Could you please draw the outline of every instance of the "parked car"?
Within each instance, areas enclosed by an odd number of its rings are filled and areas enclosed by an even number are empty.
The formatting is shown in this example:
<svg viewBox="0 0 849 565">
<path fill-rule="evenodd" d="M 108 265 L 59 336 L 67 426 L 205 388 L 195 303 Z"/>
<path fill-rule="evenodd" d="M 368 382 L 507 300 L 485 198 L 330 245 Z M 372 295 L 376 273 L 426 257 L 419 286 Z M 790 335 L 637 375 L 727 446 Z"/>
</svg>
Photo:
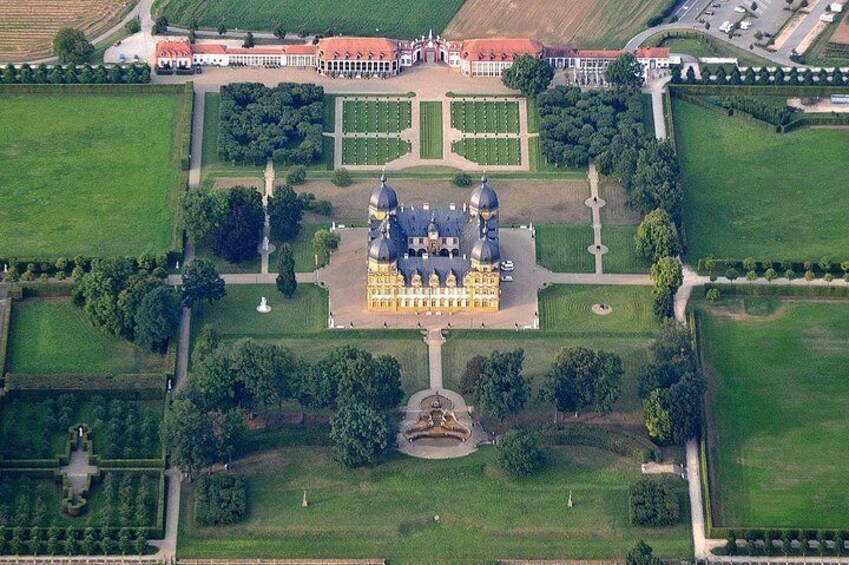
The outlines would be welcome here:
<svg viewBox="0 0 849 565">
<path fill-rule="evenodd" d="M 502 275 L 501 277 L 501 281 L 504 282 L 513 282 L 513 277 L 510 275 Z"/>
<path fill-rule="evenodd" d="M 707 16 L 713 16 L 715 13 L 716 12 L 709 10 L 707 10 L 703 13 Z"/>
<path fill-rule="evenodd" d="M 513 271 L 515 268 L 514 264 L 511 260 L 501 261 L 501 265 L 500 267 L 502 271 L 508 271 L 506 272 Z"/>
</svg>

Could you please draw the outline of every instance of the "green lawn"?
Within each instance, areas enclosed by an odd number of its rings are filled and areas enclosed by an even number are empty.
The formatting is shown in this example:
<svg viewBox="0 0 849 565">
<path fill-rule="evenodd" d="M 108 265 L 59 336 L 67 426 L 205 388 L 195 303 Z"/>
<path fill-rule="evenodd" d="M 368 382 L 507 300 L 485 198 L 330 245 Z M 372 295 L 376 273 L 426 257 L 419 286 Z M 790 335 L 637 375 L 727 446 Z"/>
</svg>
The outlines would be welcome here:
<svg viewBox="0 0 849 565">
<path fill-rule="evenodd" d="M 849 137 L 844 130 L 806 129 L 786 134 L 771 133 L 737 118 L 674 99 L 673 113 L 682 169 L 681 182 L 684 188 L 684 221 L 687 231 L 688 255 L 691 262 L 711 254 L 721 258 L 741 258 L 749 256 L 765 260 L 817 260 L 823 256 L 845 258 L 849 243 L 849 232 L 845 228 L 845 219 L 849 210 L 849 201 L 846 197 L 845 164 L 849 149 Z"/>
<path fill-rule="evenodd" d="M 164 357 L 135 347 L 128 341 L 102 332 L 94 327 L 85 317 L 81 309 L 74 306 L 69 298 L 52 298 L 48 299 L 34 299 L 15 302 L 11 322 L 9 359 L 7 368 L 10 373 L 27 374 L 48 374 L 81 373 L 96 374 L 143 373 L 163 371 Z"/>
<path fill-rule="evenodd" d="M 655 130 L 653 110 L 652 97 L 650 93 L 641 93 L 642 111 L 642 121 L 645 131 L 649 136 L 654 137 L 655 135 Z"/>
<path fill-rule="evenodd" d="M 518 134 L 520 130 L 519 105 L 518 101 L 451 101 L 451 123 L 453 128 L 465 133 L 497 133 Z"/>
<path fill-rule="evenodd" d="M 318 333 L 327 327 L 328 307 L 327 292 L 312 284 L 300 284 L 293 299 L 287 299 L 277 290 L 275 285 L 230 285 L 226 287 L 227 295 L 219 301 L 193 313 L 192 324 L 196 330 L 205 325 L 210 325 L 221 335 L 227 337 L 278 337 L 284 335 L 300 335 Z M 257 312 L 256 308 L 264 295 L 273 311 L 265 314 Z"/>
<path fill-rule="evenodd" d="M 399 138 L 351 138 L 345 137 L 343 141 L 343 150 L 342 163 L 348 165 L 383 165 L 400 157 L 410 152 L 411 148 L 410 142 Z"/>
<path fill-rule="evenodd" d="M 479 165 L 503 165 L 518 166 L 522 164 L 520 142 L 519 138 L 464 138 L 451 144 L 453 152 Z"/>
<path fill-rule="evenodd" d="M 173 248 L 179 167 L 175 128 L 180 121 L 182 94 L 135 94 L 131 95 L 37 94 L 0 96 L 0 250 L 0 257 L 37 258 L 71 257 L 78 254 L 99 256 L 136 255 L 145 251 L 163 253 Z"/>
<path fill-rule="evenodd" d="M 411 101 L 355 100 L 344 100 L 343 105 L 343 133 L 397 133 L 411 127 Z"/>
<path fill-rule="evenodd" d="M 637 254 L 634 240 L 638 225 L 621 225 L 605 224 L 602 229 L 602 240 L 609 250 L 603 257 L 603 269 L 605 273 L 648 273 L 650 269 L 650 263 Z"/>
<path fill-rule="evenodd" d="M 849 451 L 845 447 L 849 426 L 845 411 L 849 401 L 845 368 L 849 365 L 849 302 L 830 302 L 728 297 L 712 307 L 702 305 L 698 310 L 700 341 L 712 390 L 708 411 L 712 427 L 710 457 L 713 474 L 712 495 L 715 523 L 724 527 L 799 528 L 844 528 L 849 521 L 849 492 L 846 488 L 846 469 L 849 464 Z"/>
<path fill-rule="evenodd" d="M 443 154 L 442 109 L 442 102 L 436 101 L 420 102 L 420 135 L 421 159 L 443 159 Z"/>
<path fill-rule="evenodd" d="M 542 329 L 551 331 L 580 332 L 598 332 L 610 335 L 641 335 L 650 336 L 658 327 L 658 323 L 652 312 L 651 305 L 651 286 L 600 286 L 578 285 L 554 285 L 539 292 L 540 324 Z M 612 306 L 612 312 L 606 315 L 598 315 L 592 312 L 591 307 L 595 304 L 604 304 Z"/>
<path fill-rule="evenodd" d="M 271 30 L 277 23 L 282 23 L 290 34 L 297 32 L 388 37 L 399 38 L 414 38 L 432 29 L 434 34 L 440 34 L 465 0 L 348 0 L 340 4 L 337 0 L 314 0 L 307 2 L 296 0 L 251 0 L 245 1 L 223 0 L 172 0 L 168 2 L 156 0 L 153 11 L 157 14 L 162 10 L 171 23 L 179 25 L 189 25 L 193 20 L 202 26 L 216 29 L 223 21 L 229 29 Z"/>
<path fill-rule="evenodd" d="M 576 272 L 589 273 L 595 271 L 595 259 L 587 250 L 589 246 L 593 244 L 593 228 L 589 225 L 544 224 L 536 227 L 535 245 L 538 264 L 554 272 Z"/>
<path fill-rule="evenodd" d="M 664 39 L 658 44 L 663 47 L 667 47 L 674 53 L 681 53 L 700 58 L 707 57 L 737 58 L 740 66 L 755 66 L 759 67 L 763 65 L 774 66 L 770 61 L 757 55 L 758 51 L 744 50 L 727 43 L 699 33 L 699 37 L 679 37 Z M 653 45 L 657 42 L 650 38 L 643 45 Z M 687 34 L 694 34 L 688 30 Z"/>
<path fill-rule="evenodd" d="M 206 92 L 204 96 L 204 120 L 202 150 L 202 176 L 205 178 L 209 176 L 237 176 L 263 178 L 263 168 L 250 165 L 238 165 L 221 160 L 218 150 L 220 94 L 216 92 Z"/>
<path fill-rule="evenodd" d="M 495 464 L 496 453 L 491 447 L 461 459 L 431 461 L 394 455 L 390 461 L 374 468 L 347 471 L 333 461 L 327 447 L 289 447 L 273 451 L 273 473 L 266 470 L 248 476 L 249 514 L 245 523 L 224 528 L 199 528 L 191 518 L 191 490 L 185 489 L 178 552 L 185 557 L 333 557 L 390 558 L 393 563 L 491 563 L 504 556 L 535 558 L 621 558 L 637 539 L 646 539 L 660 556 L 683 558 L 692 551 L 688 527 L 684 524 L 671 528 L 645 529 L 629 526 L 627 504 L 629 483 L 639 478 L 639 461 L 591 448 L 573 447 L 549 450 L 547 467 L 533 479 L 515 480 L 504 477 Z M 687 516 L 684 482 L 675 483 Z M 571 489 L 575 507 L 567 508 L 566 500 Z M 310 507 L 299 507 L 305 489 Z"/>
</svg>

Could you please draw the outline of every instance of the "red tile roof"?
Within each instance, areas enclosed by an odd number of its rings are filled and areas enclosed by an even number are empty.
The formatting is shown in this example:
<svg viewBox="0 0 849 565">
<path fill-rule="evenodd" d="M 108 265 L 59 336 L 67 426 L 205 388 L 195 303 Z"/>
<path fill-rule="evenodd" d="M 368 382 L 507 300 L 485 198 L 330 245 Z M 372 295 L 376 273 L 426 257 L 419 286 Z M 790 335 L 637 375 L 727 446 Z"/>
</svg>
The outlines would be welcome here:
<svg viewBox="0 0 849 565">
<path fill-rule="evenodd" d="M 227 49 L 224 45 L 218 44 L 195 44 L 191 46 L 192 53 L 203 54 L 217 54 L 222 55 L 227 53 Z"/>
<path fill-rule="evenodd" d="M 614 59 L 627 52 L 626 51 L 616 50 L 582 50 L 577 53 L 578 57 L 583 58 L 612 59 Z"/>
<path fill-rule="evenodd" d="M 473 61 L 487 60 L 492 61 L 511 61 L 523 55 L 530 55 L 536 57 L 542 57 L 545 49 L 541 41 L 524 38 L 491 38 L 489 39 L 474 39 L 464 41 L 460 47 L 461 57 L 466 60 Z"/>
<path fill-rule="evenodd" d="M 670 55 L 670 49 L 661 47 L 652 47 L 650 48 L 641 48 L 637 49 L 634 53 L 637 58 L 668 58 Z"/>
<path fill-rule="evenodd" d="M 557 57 L 575 57 L 577 54 L 577 50 L 573 47 L 562 45 L 555 45 L 551 46 L 545 46 L 545 55 L 550 58 Z"/>
<path fill-rule="evenodd" d="M 341 36 L 321 39 L 318 44 L 317 54 L 323 60 L 394 60 L 399 50 L 398 41 L 386 38 L 348 37 Z"/>
<path fill-rule="evenodd" d="M 156 58 L 168 58 L 172 59 L 179 58 L 186 58 L 190 59 L 192 55 L 191 45 L 186 41 L 161 41 L 157 43 L 155 53 Z"/>
</svg>

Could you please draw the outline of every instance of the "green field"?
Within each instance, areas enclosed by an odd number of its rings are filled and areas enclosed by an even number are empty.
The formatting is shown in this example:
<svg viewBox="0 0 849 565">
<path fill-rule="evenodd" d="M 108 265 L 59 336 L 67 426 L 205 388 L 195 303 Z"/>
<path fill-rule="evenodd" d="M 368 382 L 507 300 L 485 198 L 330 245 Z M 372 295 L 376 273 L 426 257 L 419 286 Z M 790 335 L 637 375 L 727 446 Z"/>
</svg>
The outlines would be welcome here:
<svg viewBox="0 0 849 565">
<path fill-rule="evenodd" d="M 420 137 L 421 159 L 443 159 L 443 154 L 442 107 L 442 102 L 436 101 L 422 101 L 420 104 Z"/>
<path fill-rule="evenodd" d="M 688 527 L 642 529 L 628 525 L 628 486 L 640 476 L 638 460 L 583 446 L 549 449 L 547 466 L 538 476 L 523 480 L 507 479 L 495 465 L 495 452 L 491 447 L 460 459 L 433 461 L 393 455 L 390 461 L 372 469 L 346 470 L 333 461 L 326 447 L 283 447 L 266 453 L 248 480 L 249 514 L 245 523 L 225 528 L 199 528 L 191 518 L 191 491 L 185 489 L 178 552 L 185 557 L 329 557 L 390 558 L 392 563 L 406 565 L 424 563 L 491 563 L 507 555 L 517 558 L 621 558 L 637 539 L 646 539 L 660 556 L 682 558 L 692 551 Z M 676 481 L 684 512 L 688 516 L 684 482 Z M 304 489 L 310 505 L 306 509 L 299 507 Z M 567 508 L 566 500 L 571 489 L 575 507 Z"/>
<path fill-rule="evenodd" d="M 80 308 L 75 307 L 69 298 L 52 298 L 15 301 L 12 315 L 7 372 L 22 374 L 53 374 L 74 373 L 91 374 L 150 373 L 163 371 L 164 357 L 140 349 L 123 339 L 104 333 L 91 325 Z"/>
<path fill-rule="evenodd" d="M 404 38 L 414 38 L 432 29 L 434 34 L 441 33 L 465 0 L 347 0 L 343 3 L 333 0 L 313 0 L 307 3 L 297 0 L 251 0 L 237 2 L 233 0 L 156 0 L 153 7 L 154 14 L 163 13 L 171 24 L 188 26 L 194 19 L 201 26 L 216 29 L 223 21 L 230 29 L 251 30 L 271 30 L 276 24 L 283 24 L 289 33 L 304 32 L 308 34 L 316 33 Z"/>
<path fill-rule="evenodd" d="M 595 259 L 588 251 L 588 247 L 593 244 L 593 228 L 588 225 L 542 224 L 536 227 L 535 247 L 538 264 L 554 272 L 572 272 L 589 273 L 595 271 Z"/>
<path fill-rule="evenodd" d="M 541 329 L 550 331 L 585 332 L 599 332 L 608 335 L 638 335 L 651 336 L 658 328 L 658 322 L 651 311 L 651 286 L 614 286 L 552 285 L 539 293 L 540 322 Z M 612 306 L 612 312 L 606 315 L 598 315 L 592 312 L 591 307 L 595 304 L 604 304 Z"/>
<path fill-rule="evenodd" d="M 650 269 L 650 263 L 637 254 L 634 240 L 638 225 L 623 225 L 605 224 L 602 229 L 602 240 L 609 250 L 603 257 L 603 269 L 605 273 L 648 273 Z"/>
<path fill-rule="evenodd" d="M 699 33 L 697 37 L 690 37 L 694 32 L 687 31 L 688 37 L 673 37 L 664 39 L 658 42 L 652 37 L 645 41 L 643 45 L 656 45 L 669 48 L 674 53 L 682 53 L 699 58 L 708 57 L 737 58 L 740 66 L 754 66 L 759 67 L 765 65 L 773 67 L 774 63 L 757 55 L 757 51 L 750 51 L 741 49 L 730 44 Z"/>
<path fill-rule="evenodd" d="M 411 151 L 411 142 L 397 138 L 353 138 L 347 137 L 343 139 L 342 152 L 342 163 L 346 165 L 383 165 L 391 161 L 395 160 Z"/>
<path fill-rule="evenodd" d="M 837 302 L 728 297 L 711 307 L 702 305 L 698 310 L 700 341 L 711 387 L 709 398 L 711 490 L 715 524 L 726 527 L 795 528 L 844 528 L 849 521 L 849 492 L 846 488 L 846 469 L 849 464 L 849 451 L 844 447 L 849 428 L 846 412 L 849 396 L 846 384 L 846 368 L 849 364 L 849 302 Z"/>
<path fill-rule="evenodd" d="M 343 133 L 397 133 L 411 127 L 411 101 L 355 100 L 344 100 L 343 105 Z"/>
<path fill-rule="evenodd" d="M 40 94 L 0 95 L 0 257 L 39 258 L 71 257 L 78 254 L 93 256 L 136 255 L 144 251 L 162 253 L 174 248 L 174 229 L 178 195 L 179 163 L 176 128 L 181 121 L 181 94 L 148 94 L 134 90 L 134 95 Z"/>
<path fill-rule="evenodd" d="M 452 143 L 452 152 L 480 165 L 501 165 L 518 166 L 522 164 L 519 138 L 464 138 Z"/>
<path fill-rule="evenodd" d="M 673 103 L 673 114 L 682 169 L 681 182 L 684 188 L 684 223 L 687 229 L 688 256 L 691 262 L 712 254 L 719 258 L 741 258 L 749 256 L 765 260 L 817 260 L 822 256 L 844 259 L 849 248 L 849 232 L 844 228 L 849 206 L 845 188 L 845 163 L 849 150 L 849 136 L 842 130 L 809 128 L 786 134 L 773 133 L 736 118 L 675 99 Z"/>
<path fill-rule="evenodd" d="M 465 133 L 499 133 L 516 134 L 520 133 L 519 103 L 515 101 L 451 101 L 451 123 L 453 128 Z"/>
</svg>

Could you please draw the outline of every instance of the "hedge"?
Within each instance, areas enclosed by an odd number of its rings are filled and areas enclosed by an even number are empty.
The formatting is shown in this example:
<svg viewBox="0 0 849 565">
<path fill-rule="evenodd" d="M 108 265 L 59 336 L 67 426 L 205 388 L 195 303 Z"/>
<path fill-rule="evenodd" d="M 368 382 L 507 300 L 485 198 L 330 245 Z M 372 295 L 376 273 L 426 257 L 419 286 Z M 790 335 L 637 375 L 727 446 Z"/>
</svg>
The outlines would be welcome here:
<svg viewBox="0 0 849 565">
<path fill-rule="evenodd" d="M 49 74 L 57 68 L 66 73 L 72 67 L 77 71 L 82 71 L 87 68 L 92 73 L 96 73 L 101 67 L 106 71 L 105 80 L 95 83 L 96 76 L 92 76 L 92 82 L 84 84 L 145 84 L 150 83 L 151 73 L 150 65 L 143 62 L 134 62 L 127 64 L 114 64 L 108 65 L 102 64 L 95 66 L 89 65 L 43 65 Z M 21 81 L 21 70 L 24 64 L 19 65 L 8 65 L 3 68 L 3 78 L 6 79 L 6 69 L 15 68 L 15 81 Z M 110 74 L 117 68 L 121 69 L 120 82 L 114 83 Z M 126 74 L 127 69 L 133 69 L 138 73 L 134 81 L 128 82 Z M 13 84 L 52 84 L 48 74 L 46 82 L 36 82 L 32 80 L 27 83 L 16 82 Z M 35 79 L 35 73 L 42 65 L 33 66 L 28 64 L 33 76 L 30 78 Z M 79 82 L 79 75 L 75 75 L 75 81 L 68 84 L 83 84 Z M 62 80 L 66 80 L 66 75 L 62 75 Z"/>
<path fill-rule="evenodd" d="M 161 373 L 129 374 L 66 374 L 56 375 L 18 374 L 8 373 L 5 378 L 6 391 L 13 397 L 29 400 L 40 400 L 62 392 L 95 391 L 109 399 L 136 400 L 156 400 L 163 399 L 165 395 L 165 376 Z"/>
<path fill-rule="evenodd" d="M 542 445 L 552 445 L 556 446 L 569 445 L 577 445 L 601 448 L 622 456 L 628 456 L 639 457 L 646 461 L 655 460 L 658 454 L 657 447 L 647 439 L 622 430 L 579 423 L 569 424 L 548 424 L 537 427 L 539 440 Z"/>
<path fill-rule="evenodd" d="M 92 459 L 97 459 L 91 463 L 104 470 L 117 470 L 124 471 L 130 469 L 136 470 L 141 469 L 162 469 L 165 465 L 165 458 L 133 459 L 109 459 L 93 455 Z"/>
<path fill-rule="evenodd" d="M 111 94 L 116 95 L 155 94 L 177 94 L 183 91 L 185 87 L 181 84 L 7 84 L 0 84 L 0 94 L 65 94 L 69 95 L 88 94 Z M 189 81 L 186 85 L 194 84 Z"/>
<path fill-rule="evenodd" d="M 2 378 L 5 374 L 8 350 L 9 337 L 10 333 L 11 314 L 13 308 L 14 300 L 6 300 L 5 307 L 2 317 L 0 320 L 0 378 Z"/>
<path fill-rule="evenodd" d="M 743 283 L 732 284 L 722 283 L 709 283 L 704 286 L 706 291 L 715 288 L 727 296 L 774 297 L 804 297 L 827 298 L 849 298 L 849 285 L 842 283 L 827 286 L 821 285 L 814 286 L 808 285 L 768 285 L 760 284 L 756 285 Z"/>
<path fill-rule="evenodd" d="M 671 84 L 667 85 L 672 93 L 680 92 L 697 95 L 711 95 L 726 96 L 743 95 L 756 97 L 761 96 L 794 96 L 801 97 L 824 96 L 836 93 L 843 93 L 849 90 L 849 86 L 816 86 L 794 85 L 734 85 L 726 84 L 722 85 L 716 84 Z"/>
<path fill-rule="evenodd" d="M 739 259 L 713 259 L 716 263 L 712 273 L 718 276 L 724 276 L 727 270 L 734 267 L 742 279 L 748 271 L 743 265 L 743 260 Z M 786 269 L 783 261 L 779 262 L 766 260 L 756 260 L 756 271 L 761 274 L 769 268 L 775 269 L 778 273 L 782 278 Z M 788 262 L 790 268 L 795 271 L 798 277 L 802 276 L 806 270 L 805 265 L 806 261 L 797 260 Z M 843 261 L 832 261 L 832 268 L 829 272 L 834 275 L 836 280 L 842 277 L 840 265 Z M 701 274 L 706 275 L 710 274 L 704 263 L 710 258 L 702 258 L 697 261 L 697 271 Z M 819 264 L 818 260 L 810 260 L 813 271 L 820 279 L 825 273 Z"/>
</svg>

